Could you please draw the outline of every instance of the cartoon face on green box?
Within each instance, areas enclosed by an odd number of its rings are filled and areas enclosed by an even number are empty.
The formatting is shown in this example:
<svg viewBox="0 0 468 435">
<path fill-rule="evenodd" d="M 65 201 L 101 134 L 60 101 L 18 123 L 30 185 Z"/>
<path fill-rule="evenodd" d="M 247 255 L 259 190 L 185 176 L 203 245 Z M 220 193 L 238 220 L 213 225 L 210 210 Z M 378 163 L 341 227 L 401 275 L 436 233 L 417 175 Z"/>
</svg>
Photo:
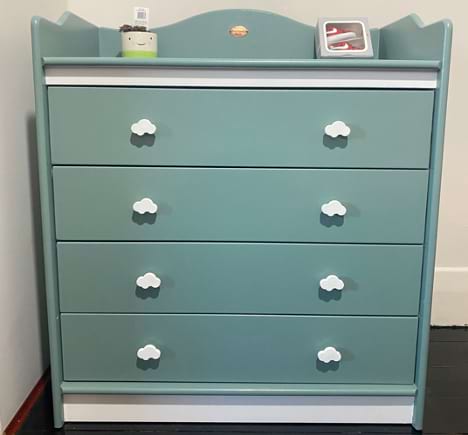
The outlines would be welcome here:
<svg viewBox="0 0 468 435">
<path fill-rule="evenodd" d="M 157 35 L 154 33 L 137 31 L 133 32 L 121 32 L 122 42 L 122 57 L 157 57 Z"/>
</svg>

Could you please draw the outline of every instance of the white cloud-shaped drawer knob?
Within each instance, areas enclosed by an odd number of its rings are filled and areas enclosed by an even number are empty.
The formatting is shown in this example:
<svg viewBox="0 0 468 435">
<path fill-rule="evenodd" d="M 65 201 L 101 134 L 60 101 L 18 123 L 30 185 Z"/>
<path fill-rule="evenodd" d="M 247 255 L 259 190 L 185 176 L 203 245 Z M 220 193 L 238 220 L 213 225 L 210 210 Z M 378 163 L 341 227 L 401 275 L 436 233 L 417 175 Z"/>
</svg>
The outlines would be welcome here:
<svg viewBox="0 0 468 435">
<path fill-rule="evenodd" d="M 335 348 L 330 346 L 318 352 L 317 356 L 318 360 L 327 364 L 331 362 L 339 362 L 341 359 L 341 353 Z"/>
<path fill-rule="evenodd" d="M 321 288 L 326 291 L 340 290 L 341 291 L 344 287 L 344 283 L 340 278 L 335 275 L 329 275 L 325 278 L 320 280 L 320 288 Z"/>
<path fill-rule="evenodd" d="M 149 213 L 150 214 L 154 214 L 157 212 L 158 208 L 157 204 L 153 202 L 150 198 L 144 198 L 135 202 L 133 205 L 133 209 L 136 213 L 141 214 Z"/>
<path fill-rule="evenodd" d="M 143 135 L 147 134 L 151 135 L 156 133 L 157 128 L 152 122 L 147 119 L 141 119 L 137 122 L 131 125 L 131 132 L 139 136 L 143 136 Z"/>
<path fill-rule="evenodd" d="M 326 215 L 331 217 L 332 216 L 336 215 L 340 216 L 344 216 L 346 214 L 347 210 L 346 208 L 340 201 L 336 200 L 332 200 L 327 203 L 323 204 L 321 207 L 321 212 Z"/>
<path fill-rule="evenodd" d="M 326 135 L 331 136 L 329 137 L 335 138 L 339 136 L 348 137 L 351 132 L 351 131 L 350 127 L 346 125 L 343 121 L 336 121 L 326 126 L 324 130 Z"/>
<path fill-rule="evenodd" d="M 137 354 L 138 359 L 145 360 L 143 361 L 154 360 L 159 360 L 161 356 L 161 351 L 155 346 L 151 344 L 148 344 L 143 347 L 138 349 Z"/>
<path fill-rule="evenodd" d="M 138 277 L 136 281 L 136 285 L 141 288 L 145 289 L 145 290 L 151 287 L 155 289 L 160 287 L 161 283 L 161 279 L 154 274 L 155 273 L 148 272 L 143 275 Z"/>
</svg>

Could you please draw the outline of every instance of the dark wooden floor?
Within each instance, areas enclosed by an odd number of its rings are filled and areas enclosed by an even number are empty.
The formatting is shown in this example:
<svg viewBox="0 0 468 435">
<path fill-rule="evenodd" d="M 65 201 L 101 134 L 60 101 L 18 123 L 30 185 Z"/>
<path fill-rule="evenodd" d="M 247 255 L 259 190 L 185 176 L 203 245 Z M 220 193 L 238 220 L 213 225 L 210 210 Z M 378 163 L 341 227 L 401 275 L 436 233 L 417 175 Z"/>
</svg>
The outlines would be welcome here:
<svg viewBox="0 0 468 435">
<path fill-rule="evenodd" d="M 35 405 L 18 434 L 44 434 L 53 433 L 74 435 L 111 434 L 125 435 L 130 434 L 173 434 L 182 435 L 209 434 L 236 435 L 259 434 L 367 434 L 418 434 L 408 425 L 318 425 L 290 424 L 286 425 L 244 424 L 92 424 L 66 424 L 64 428 L 54 432 L 52 425 L 51 402 L 50 389 L 47 390 Z M 438 328 L 431 331 L 431 339 L 427 397 L 424 430 L 424 434 L 468 434 L 468 328 Z"/>
</svg>

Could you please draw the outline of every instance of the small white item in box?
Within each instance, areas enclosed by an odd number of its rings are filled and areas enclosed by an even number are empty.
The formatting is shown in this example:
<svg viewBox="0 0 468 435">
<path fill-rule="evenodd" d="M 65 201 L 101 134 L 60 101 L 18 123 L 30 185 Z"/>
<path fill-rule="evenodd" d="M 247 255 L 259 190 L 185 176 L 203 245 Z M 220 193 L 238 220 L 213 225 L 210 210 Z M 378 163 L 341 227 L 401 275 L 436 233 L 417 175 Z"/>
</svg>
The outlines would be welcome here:
<svg viewBox="0 0 468 435">
<path fill-rule="evenodd" d="M 149 28 L 149 8 L 143 7 L 134 7 L 134 25 L 137 26 L 143 26 L 147 28 Z"/>
<path fill-rule="evenodd" d="M 367 18 L 319 18 L 316 30 L 316 54 L 318 58 L 350 57 L 367 58 L 373 57 L 373 50 Z"/>
</svg>

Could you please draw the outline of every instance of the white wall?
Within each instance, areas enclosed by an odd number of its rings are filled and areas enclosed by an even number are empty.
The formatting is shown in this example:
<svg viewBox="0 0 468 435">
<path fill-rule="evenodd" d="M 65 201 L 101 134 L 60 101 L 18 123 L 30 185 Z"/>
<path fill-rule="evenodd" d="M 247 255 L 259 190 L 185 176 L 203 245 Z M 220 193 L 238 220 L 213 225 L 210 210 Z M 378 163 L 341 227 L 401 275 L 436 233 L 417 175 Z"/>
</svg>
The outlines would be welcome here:
<svg viewBox="0 0 468 435">
<path fill-rule="evenodd" d="M 41 15 L 56 19 L 66 7 L 65 0 L 36 0 L 27 2 L 2 2 L 2 36 L 0 40 L 0 50 L 2 57 L 0 72 L 0 305 L 0 432 L 5 428 L 44 371 L 48 364 L 43 278 L 41 264 L 40 240 L 35 153 L 35 142 L 30 31 L 30 22 L 32 15 Z"/>
<path fill-rule="evenodd" d="M 97 8 L 95 0 L 68 0 L 68 8 L 77 14 L 99 25 L 113 27 L 132 21 L 133 6 L 150 6 L 150 26 L 159 26 L 174 22 L 195 14 L 215 9 L 234 8 L 245 8 L 270 10 L 309 24 L 315 24 L 318 16 L 368 16 L 372 26 L 379 27 L 415 11 L 427 23 L 444 18 L 452 18 L 454 26 L 453 56 L 446 138 L 438 246 L 437 265 L 432 318 L 432 323 L 439 325 L 468 324 L 468 217 L 468 201 L 465 200 L 468 189 L 468 177 L 464 175 L 468 158 L 468 141 L 464 131 L 466 122 L 462 119 L 466 112 L 465 104 L 468 96 L 468 40 L 465 29 L 468 10 L 468 3 L 461 0 L 391 0 L 356 0 L 349 2 L 338 0 L 317 1 L 297 0 L 181 0 L 176 1 L 160 0 L 101 0 Z"/>
</svg>

